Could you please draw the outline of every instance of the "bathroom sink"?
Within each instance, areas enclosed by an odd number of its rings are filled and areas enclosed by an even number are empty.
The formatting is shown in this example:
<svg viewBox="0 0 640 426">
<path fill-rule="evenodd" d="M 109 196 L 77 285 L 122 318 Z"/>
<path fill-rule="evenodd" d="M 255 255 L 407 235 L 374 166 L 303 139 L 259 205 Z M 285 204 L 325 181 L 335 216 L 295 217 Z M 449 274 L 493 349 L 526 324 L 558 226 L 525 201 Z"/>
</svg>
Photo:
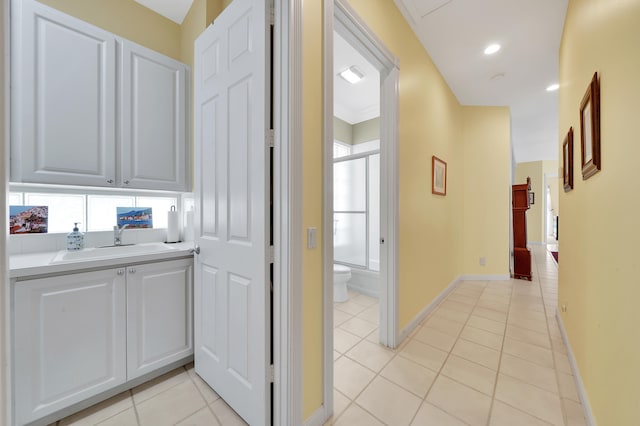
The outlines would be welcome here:
<svg viewBox="0 0 640 426">
<path fill-rule="evenodd" d="M 87 248 L 77 251 L 60 251 L 51 262 L 52 264 L 59 263 L 64 263 L 89 260 L 124 257 L 134 255 L 152 254 L 175 250 L 175 247 L 162 243 L 146 243 L 144 244 L 134 244 L 115 246 L 108 246 L 92 248 Z"/>
</svg>

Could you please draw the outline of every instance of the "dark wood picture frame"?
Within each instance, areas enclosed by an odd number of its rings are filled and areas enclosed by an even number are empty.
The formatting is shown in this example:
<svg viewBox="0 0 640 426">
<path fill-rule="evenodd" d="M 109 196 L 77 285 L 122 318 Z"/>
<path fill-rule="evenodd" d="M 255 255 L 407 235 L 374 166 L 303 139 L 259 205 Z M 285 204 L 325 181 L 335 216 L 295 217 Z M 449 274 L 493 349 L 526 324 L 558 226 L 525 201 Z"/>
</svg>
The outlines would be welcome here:
<svg viewBox="0 0 640 426">
<path fill-rule="evenodd" d="M 435 156 L 432 156 L 432 194 L 441 195 L 446 196 L 447 169 L 447 163 Z"/>
<path fill-rule="evenodd" d="M 582 175 L 584 181 L 601 170 L 600 139 L 600 100 L 598 76 L 596 71 L 585 94 L 580 105 L 581 157 Z"/>
<path fill-rule="evenodd" d="M 574 172 L 573 167 L 573 129 L 571 126 L 567 135 L 564 140 L 562 147 L 563 157 L 563 181 L 564 191 L 567 192 L 571 191 L 573 188 L 573 176 Z"/>
</svg>

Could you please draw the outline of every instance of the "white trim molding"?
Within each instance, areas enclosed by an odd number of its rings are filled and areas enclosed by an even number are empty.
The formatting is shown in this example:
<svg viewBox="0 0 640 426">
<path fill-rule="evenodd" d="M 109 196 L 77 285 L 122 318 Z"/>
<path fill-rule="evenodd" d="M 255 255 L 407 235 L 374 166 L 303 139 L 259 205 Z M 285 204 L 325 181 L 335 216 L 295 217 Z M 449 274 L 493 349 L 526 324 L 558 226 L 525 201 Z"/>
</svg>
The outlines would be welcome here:
<svg viewBox="0 0 640 426">
<path fill-rule="evenodd" d="M 273 168 L 274 190 L 274 302 L 273 310 L 274 350 L 274 389 L 273 424 L 302 424 L 302 251 L 302 178 L 303 174 L 302 139 L 303 130 L 302 109 L 302 0 L 274 0 L 274 75 L 274 164 Z"/>
<path fill-rule="evenodd" d="M 591 408 L 581 375 L 575 358 L 560 314 L 556 308 L 556 317 L 563 341 L 567 349 L 570 365 L 572 370 L 577 391 L 582 405 L 584 416 L 588 426 L 597 426 L 597 424 Z"/>
<path fill-rule="evenodd" d="M 435 298 L 412 319 L 399 333 L 399 344 L 410 335 L 428 315 L 432 313 L 436 308 L 457 286 L 462 280 L 460 276 L 458 276 Z"/>
<path fill-rule="evenodd" d="M 324 0 L 323 59 L 323 96 L 322 100 L 323 124 L 322 144 L 323 150 L 323 193 L 322 222 L 324 230 L 322 240 L 323 250 L 322 254 L 323 322 L 323 381 L 322 385 L 323 401 L 319 410 L 314 413 L 310 420 L 321 421 L 317 425 L 321 425 L 333 415 L 333 282 L 333 262 L 334 258 L 333 235 L 333 204 L 333 145 L 334 141 L 333 128 L 334 107 L 333 92 L 333 62 L 334 0 Z"/>
<path fill-rule="evenodd" d="M 0 290 L 0 371 L 0 424 L 12 425 L 11 362 L 11 328 L 10 303 L 9 266 L 8 248 L 9 236 L 5 226 L 1 231 L 0 254 L 1 258 L 0 272 L 3 284 Z M 0 181 L 5 190 L 0 204 L 2 223 L 8 223 L 8 200 L 6 196 L 9 192 L 10 128 L 10 71 L 11 67 L 10 54 L 10 0 L 4 0 L 0 5 L 0 21 L 2 19 L 3 43 L 0 47 L 0 53 L 4 61 L 4 66 L 0 72 L 0 82 L 2 86 L 0 100 L 3 104 L 1 109 L 2 113 L 1 119 L 4 131 L 1 135 L 2 139 L 1 149 L 5 159 L 0 165 Z"/>
<path fill-rule="evenodd" d="M 304 421 L 303 426 L 323 426 L 327 420 L 329 416 L 327 414 L 327 410 L 324 404 L 320 407 L 310 416 Z"/>
</svg>

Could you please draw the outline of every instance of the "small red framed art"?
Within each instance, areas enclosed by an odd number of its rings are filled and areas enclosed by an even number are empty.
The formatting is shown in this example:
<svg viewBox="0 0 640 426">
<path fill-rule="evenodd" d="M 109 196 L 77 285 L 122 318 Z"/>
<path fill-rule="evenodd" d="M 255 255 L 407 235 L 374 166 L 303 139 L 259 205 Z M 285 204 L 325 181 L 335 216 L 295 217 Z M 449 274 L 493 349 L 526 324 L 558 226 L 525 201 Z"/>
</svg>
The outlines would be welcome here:
<svg viewBox="0 0 640 426">
<path fill-rule="evenodd" d="M 432 194 L 441 195 L 446 195 L 447 169 L 447 163 L 435 156 L 432 156 Z"/>
</svg>

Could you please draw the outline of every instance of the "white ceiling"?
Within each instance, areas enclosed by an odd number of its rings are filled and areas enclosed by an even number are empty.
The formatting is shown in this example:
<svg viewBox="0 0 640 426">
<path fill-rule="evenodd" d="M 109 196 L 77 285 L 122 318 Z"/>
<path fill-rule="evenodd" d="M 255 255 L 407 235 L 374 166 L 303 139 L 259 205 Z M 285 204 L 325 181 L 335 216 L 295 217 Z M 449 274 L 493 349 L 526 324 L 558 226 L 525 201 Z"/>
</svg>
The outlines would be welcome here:
<svg viewBox="0 0 640 426">
<path fill-rule="evenodd" d="M 558 158 L 558 103 L 557 92 L 547 92 L 546 87 L 558 81 L 558 54 L 568 0 L 394 0 L 398 6 L 459 101 L 464 105 L 509 106 L 511 111 L 512 143 L 516 162 L 533 161 Z M 496 42 L 503 47 L 498 53 L 487 57 L 483 52 L 486 46 Z"/>
<path fill-rule="evenodd" d="M 191 7 L 193 0 L 134 0 L 138 3 L 181 25 L 185 17 Z"/>
<path fill-rule="evenodd" d="M 338 34 L 334 31 L 334 115 L 350 124 L 354 124 L 380 116 L 380 78 L 378 70 L 350 45 Z M 364 78 L 356 84 L 349 83 L 337 74 L 351 66 L 355 66 L 364 73 Z"/>
</svg>

